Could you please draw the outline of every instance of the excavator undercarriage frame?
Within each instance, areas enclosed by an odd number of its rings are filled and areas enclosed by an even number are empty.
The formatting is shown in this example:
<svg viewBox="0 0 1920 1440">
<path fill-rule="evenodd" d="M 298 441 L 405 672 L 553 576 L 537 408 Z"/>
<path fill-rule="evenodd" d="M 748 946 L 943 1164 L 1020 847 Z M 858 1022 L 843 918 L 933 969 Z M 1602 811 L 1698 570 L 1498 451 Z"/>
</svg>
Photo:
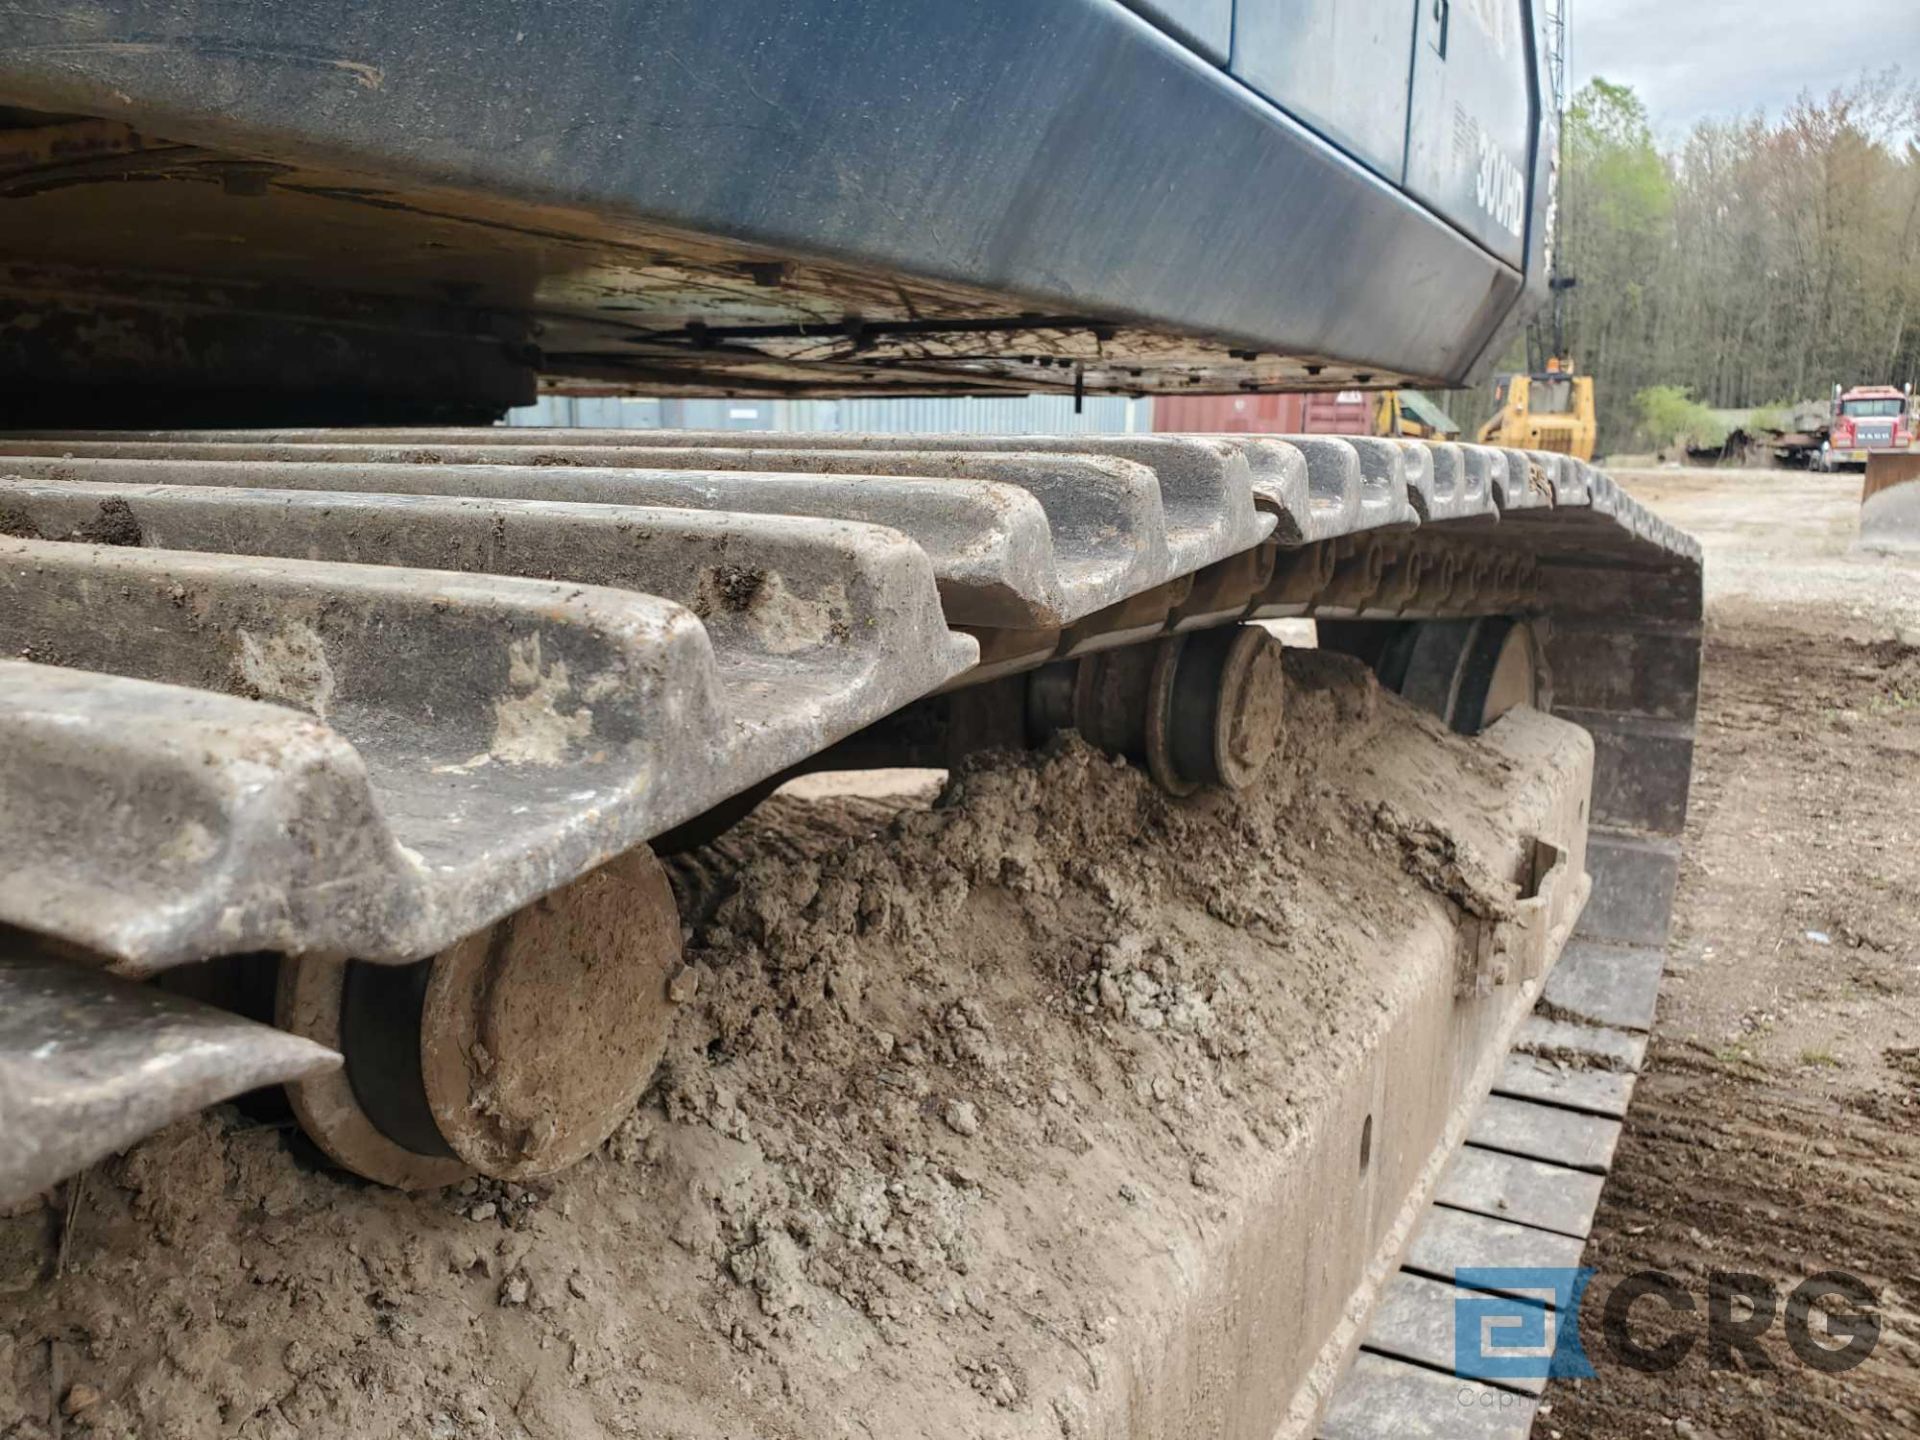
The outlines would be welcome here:
<svg viewBox="0 0 1920 1440">
<path fill-rule="evenodd" d="M 1306 1315 L 1282 1305 L 1300 1342 L 1238 1406 L 1313 1421 L 1564 945 L 1657 947 L 1665 936 L 1684 818 L 1699 640 L 1699 550 L 1590 467 L 1566 457 L 1417 441 L 1214 437 L 1072 438 L 491 431 L 25 434 L 0 439 L 0 613 L 19 658 L 0 661 L 0 920 L 0 1198 L 16 1202 L 176 1117 L 261 1084 L 285 1082 L 303 1126 L 340 1164 L 401 1187 L 550 1173 L 597 1146 L 649 1082 L 671 1017 L 680 923 L 654 855 L 716 836 L 779 781 L 811 769 L 943 765 L 1071 729 L 1144 767 L 1171 793 L 1250 781 L 1284 728 L 1280 646 L 1257 621 L 1297 616 L 1460 733 L 1544 708 L 1578 725 L 1540 734 L 1511 718 L 1487 732 L 1541 788 L 1509 866 L 1533 916 L 1479 940 L 1408 939 L 1392 973 L 1433 978 L 1390 994 L 1380 1031 L 1336 1088 L 1362 1109 L 1324 1116 L 1288 1169 L 1285 1205 L 1337 1204 L 1357 1125 L 1369 1131 L 1368 1223 L 1329 1239 L 1342 1259 Z M 1462 942 L 1487 965 L 1464 993 L 1455 988 Z M 1282 1233 L 1297 1220 L 1253 1207 L 1250 1233 Z"/>
<path fill-rule="evenodd" d="M 0 443 L 1 590 L 14 651 L 1 701 L 7 795 L 0 919 L 86 952 L 129 981 L 215 957 L 270 953 L 400 964 L 454 952 L 464 941 L 649 841 L 669 850 L 722 828 L 775 783 L 808 769 L 940 764 L 1070 727 L 1142 763 L 1170 790 L 1244 781 L 1273 745 L 1272 664 L 1246 621 L 1308 615 L 1416 703 L 1477 728 L 1487 702 L 1545 701 L 1531 675 L 1552 675 L 1551 705 L 1596 736 L 1594 926 L 1621 939 L 1651 939 L 1664 923 L 1688 771 L 1698 635 L 1698 552 L 1588 466 L 1552 455 L 1390 440 L 651 435 L 497 432 L 12 437 Z M 54 1089 L 31 1099 L 44 1133 L 10 1159 L 16 1197 L 130 1138 L 63 1117 Z M 138 1131 L 207 1097 L 184 1073 L 178 1096 L 147 1087 Z"/>
</svg>

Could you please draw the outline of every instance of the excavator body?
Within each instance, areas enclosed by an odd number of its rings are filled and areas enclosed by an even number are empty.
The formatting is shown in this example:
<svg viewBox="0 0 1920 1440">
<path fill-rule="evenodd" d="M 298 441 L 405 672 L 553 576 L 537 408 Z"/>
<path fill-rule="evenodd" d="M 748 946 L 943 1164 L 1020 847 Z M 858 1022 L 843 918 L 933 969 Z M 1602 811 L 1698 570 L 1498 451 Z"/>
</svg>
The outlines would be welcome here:
<svg viewBox="0 0 1920 1440">
<path fill-rule="evenodd" d="M 184 1114 L 271 1084 L 335 1164 L 403 1190 L 549 1175 L 590 1155 L 647 1094 L 680 1001 L 682 925 L 659 858 L 701 851 L 773 789 L 805 771 L 963 763 L 1071 731 L 1148 773 L 1177 806 L 1256 783 L 1310 692 L 1265 622 L 1305 619 L 1390 701 L 1343 763 L 1375 785 L 1370 757 L 1451 754 L 1433 736 L 1477 737 L 1505 823 L 1482 834 L 1498 903 L 1459 890 L 1340 981 L 1353 1044 L 1286 1052 L 1310 1109 L 1294 1146 L 1217 1207 L 1210 1290 L 1178 1314 L 1133 1316 L 1099 1434 L 1363 1434 L 1391 1411 L 1335 1392 L 1373 1314 L 1397 1314 L 1403 1261 L 1473 1234 L 1578 1242 L 1595 1167 L 1556 1146 L 1625 1104 L 1601 974 L 1658 975 L 1685 816 L 1701 622 L 1700 550 L 1593 468 L 1590 381 L 1517 376 L 1507 398 L 1522 427 L 1472 444 L 1410 436 L 966 435 L 527 430 L 492 423 L 543 391 L 723 396 L 1228 394 L 1475 384 L 1546 293 L 1553 123 L 1535 5 L 1233 0 L 902 0 L 303 3 L 201 0 L 0 1 L 0 1200 L 23 1204 Z M 1607 1081 L 1574 1098 L 1541 1057 L 1587 1054 Z M 1564 953 L 1588 976 L 1537 1016 Z M 1491 1088 L 1521 1137 L 1479 1129 Z M 1394 1345 L 1370 1342 L 1354 1374 L 1377 1374 Z M 1529 384 L 1568 392 L 1550 416 L 1528 401 Z M 1162 1403 L 1123 1405 L 1152 1371 Z"/>
</svg>

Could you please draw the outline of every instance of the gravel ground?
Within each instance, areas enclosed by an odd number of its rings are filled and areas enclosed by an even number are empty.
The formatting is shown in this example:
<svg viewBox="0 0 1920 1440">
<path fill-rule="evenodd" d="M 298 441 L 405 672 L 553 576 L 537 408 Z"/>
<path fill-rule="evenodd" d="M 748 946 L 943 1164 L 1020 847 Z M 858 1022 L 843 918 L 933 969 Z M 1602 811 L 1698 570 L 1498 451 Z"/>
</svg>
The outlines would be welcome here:
<svg viewBox="0 0 1920 1440">
<path fill-rule="evenodd" d="M 1766 607 L 1807 608 L 1809 622 L 1866 636 L 1904 630 L 1920 633 L 1920 555 L 1887 556 L 1864 551 L 1857 546 L 1862 478 L 1858 471 L 1816 475 L 1805 471 L 1726 470 L 1614 470 L 1614 477 L 1665 518 L 1697 535 L 1706 550 L 1708 601 L 1713 607 L 1744 599 Z"/>
<path fill-rule="evenodd" d="M 1633 493 L 1702 538 L 1709 566 L 1706 659 L 1686 860 L 1657 1031 L 1586 1259 L 1600 1272 L 1582 1316 L 1598 1379 L 1552 1387 L 1536 1440 L 1920 1435 L 1920 874 L 1920 633 L 1920 567 L 1851 553 L 1859 476 L 1671 471 L 1621 475 Z M 1794 1357 L 1776 1324 L 1762 1344 L 1767 1363 L 1710 1368 L 1699 1315 L 1664 1323 L 1658 1301 L 1634 1310 L 1639 1340 L 1695 1336 L 1687 1361 L 1665 1374 L 1644 1374 L 1607 1359 L 1597 1319 L 1620 1277 L 1652 1268 L 1702 1297 L 1714 1271 L 1758 1274 L 1786 1291 L 1816 1272 L 1840 1268 L 1862 1278 L 1878 1297 L 1883 1334 L 1866 1364 L 1844 1374 L 1820 1374 Z"/>
</svg>

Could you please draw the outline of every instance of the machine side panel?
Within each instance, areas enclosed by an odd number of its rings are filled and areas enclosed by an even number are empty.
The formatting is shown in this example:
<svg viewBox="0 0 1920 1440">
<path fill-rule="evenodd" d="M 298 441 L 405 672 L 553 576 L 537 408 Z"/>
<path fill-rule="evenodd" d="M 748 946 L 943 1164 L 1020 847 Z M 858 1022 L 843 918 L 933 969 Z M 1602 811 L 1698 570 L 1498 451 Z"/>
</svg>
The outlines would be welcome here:
<svg viewBox="0 0 1920 1440">
<path fill-rule="evenodd" d="M 1238 0 L 1232 66 L 1235 75 L 1396 184 L 1400 182 L 1407 151 L 1408 77 L 1412 60 L 1415 18 L 1411 0 Z"/>
<path fill-rule="evenodd" d="M 375 181 L 382 203 L 406 209 L 437 188 L 537 207 L 541 225 L 713 236 L 882 275 L 961 284 L 1005 299 L 1013 310 L 1100 316 L 1433 382 L 1461 384 L 1522 293 L 1524 276 L 1116 0 L 1005 6 L 957 0 L 856 0 L 770 8 L 740 0 L 589 0 L 533 22 L 509 0 L 424 0 L 411 6 L 86 0 L 51 11 L 23 0 L 0 0 L 0 23 L 14 41 L 0 65 L 0 103 L 124 119 L 154 134 L 223 152 L 340 168 Z M 1392 275 L 1421 276 L 1421 303 L 1411 306 Z"/>
<path fill-rule="evenodd" d="M 1443 0 L 1420 10 L 1407 141 L 1406 189 L 1514 266 L 1524 265 L 1528 215 L 1529 173 L 1537 108 L 1530 77 L 1526 0 Z"/>
<path fill-rule="evenodd" d="M 1228 64 L 1233 38 L 1235 0 L 1122 0 L 1132 9 L 1218 65 Z"/>
</svg>

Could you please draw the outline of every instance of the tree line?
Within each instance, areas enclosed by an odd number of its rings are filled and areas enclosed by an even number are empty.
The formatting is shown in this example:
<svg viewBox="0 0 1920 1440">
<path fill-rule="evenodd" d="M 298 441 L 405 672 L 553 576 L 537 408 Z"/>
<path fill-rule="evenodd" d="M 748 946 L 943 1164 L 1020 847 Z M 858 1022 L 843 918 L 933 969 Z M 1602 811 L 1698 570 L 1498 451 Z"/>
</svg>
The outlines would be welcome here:
<svg viewBox="0 0 1920 1440">
<path fill-rule="evenodd" d="M 1596 377 L 1601 453 L 1671 444 L 1691 413 L 1675 396 L 1691 397 L 1693 410 L 1779 408 L 1826 397 L 1832 385 L 1920 382 L 1920 89 L 1892 69 L 1820 98 L 1805 95 L 1778 117 L 1702 121 L 1674 148 L 1657 144 L 1645 106 L 1629 88 L 1596 79 L 1581 90 L 1568 110 L 1562 153 L 1557 269 L 1577 283 L 1567 294 L 1566 346 L 1578 367 Z M 1485 398 L 1449 397 L 1463 422 L 1485 415 Z M 1527 363 L 1518 344 L 1502 369 Z"/>
</svg>

